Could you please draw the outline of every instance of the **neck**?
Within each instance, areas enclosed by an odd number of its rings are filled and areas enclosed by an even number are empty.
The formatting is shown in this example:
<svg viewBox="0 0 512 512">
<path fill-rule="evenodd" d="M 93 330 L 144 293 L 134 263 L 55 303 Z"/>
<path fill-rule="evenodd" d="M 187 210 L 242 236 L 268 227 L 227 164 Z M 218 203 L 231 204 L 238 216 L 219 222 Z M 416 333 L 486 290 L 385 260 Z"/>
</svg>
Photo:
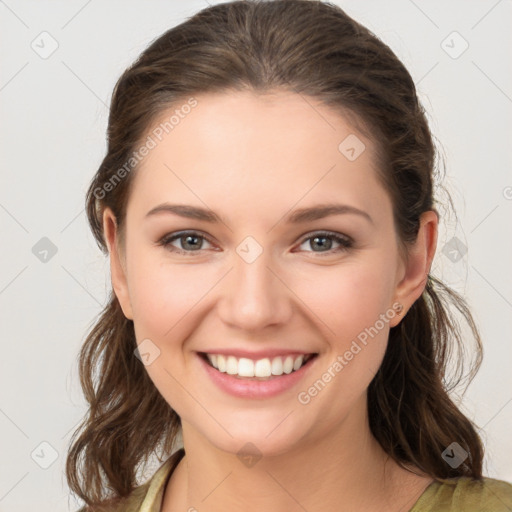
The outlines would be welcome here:
<svg viewBox="0 0 512 512">
<path fill-rule="evenodd" d="M 318 510 L 325 512 L 366 511 L 408 511 L 416 499 L 411 499 L 412 480 L 408 479 L 408 472 L 400 468 L 383 450 L 370 431 L 368 423 L 364 421 L 365 428 L 361 428 L 361 416 L 354 411 L 339 425 L 311 440 L 302 440 L 297 446 L 277 455 L 265 455 L 253 465 L 245 465 L 237 455 L 217 448 L 189 424 L 183 422 L 183 440 L 186 454 L 176 469 L 166 491 L 162 510 L 166 512 L 197 510 L 211 512 L 234 510 L 276 512 L 300 512 Z M 360 412 L 366 411 L 365 407 L 361 407 Z"/>
</svg>

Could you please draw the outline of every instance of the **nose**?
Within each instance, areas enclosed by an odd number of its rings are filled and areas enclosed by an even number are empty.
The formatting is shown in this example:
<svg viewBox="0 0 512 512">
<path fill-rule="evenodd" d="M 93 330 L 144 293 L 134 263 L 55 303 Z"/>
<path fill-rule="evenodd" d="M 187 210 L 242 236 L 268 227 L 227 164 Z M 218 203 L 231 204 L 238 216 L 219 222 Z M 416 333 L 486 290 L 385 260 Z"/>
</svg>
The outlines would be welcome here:
<svg viewBox="0 0 512 512">
<path fill-rule="evenodd" d="M 218 306 L 219 317 L 227 326 L 247 331 L 258 331 L 273 326 L 284 325 L 290 320 L 293 308 L 293 294 L 286 285 L 286 279 L 271 267 L 271 263 L 265 251 L 255 260 L 249 263 L 234 253 L 233 267 L 224 281 L 221 300 Z"/>
</svg>

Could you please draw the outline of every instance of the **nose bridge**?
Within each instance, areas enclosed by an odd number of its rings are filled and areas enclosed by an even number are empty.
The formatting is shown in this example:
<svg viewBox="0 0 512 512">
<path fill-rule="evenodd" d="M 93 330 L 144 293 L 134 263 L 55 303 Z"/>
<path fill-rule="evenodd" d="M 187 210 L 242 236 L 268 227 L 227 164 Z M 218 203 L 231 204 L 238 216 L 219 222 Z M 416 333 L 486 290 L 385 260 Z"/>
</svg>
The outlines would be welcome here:
<svg viewBox="0 0 512 512">
<path fill-rule="evenodd" d="M 270 251 L 264 251 L 262 247 L 255 244 L 252 239 L 241 243 L 233 257 L 233 269 L 226 282 L 226 287 L 223 294 L 222 305 L 219 309 L 222 320 L 226 323 L 245 330 L 256 330 L 287 321 L 291 312 L 290 298 L 284 285 L 275 275 L 276 271 L 272 268 L 271 255 Z"/>
</svg>

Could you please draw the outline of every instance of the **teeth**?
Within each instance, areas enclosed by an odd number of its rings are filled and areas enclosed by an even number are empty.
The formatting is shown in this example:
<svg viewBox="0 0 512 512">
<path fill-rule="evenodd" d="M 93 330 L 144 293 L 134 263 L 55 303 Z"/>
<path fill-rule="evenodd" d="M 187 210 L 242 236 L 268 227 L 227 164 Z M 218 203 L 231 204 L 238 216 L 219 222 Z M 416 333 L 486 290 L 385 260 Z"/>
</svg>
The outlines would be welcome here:
<svg viewBox="0 0 512 512">
<path fill-rule="evenodd" d="M 303 364 L 309 360 L 310 355 L 289 356 L 283 357 L 279 356 L 272 359 L 266 358 L 255 361 L 247 358 L 237 358 L 233 356 L 226 356 L 219 354 L 206 354 L 208 359 L 213 367 L 224 373 L 241 377 L 264 377 L 279 376 L 285 374 L 289 374 L 300 369 Z"/>
<path fill-rule="evenodd" d="M 265 359 L 259 360 L 254 363 L 254 372 L 255 376 L 262 377 L 270 377 L 271 375 L 271 364 L 270 359 L 266 358 Z"/>
<path fill-rule="evenodd" d="M 283 371 L 283 364 L 282 359 L 281 357 L 277 357 L 272 360 L 271 371 L 272 375 L 282 375 Z"/>
<path fill-rule="evenodd" d="M 231 356 L 230 355 L 227 359 L 226 364 L 226 373 L 233 375 L 237 374 L 238 372 L 238 362 L 235 357 Z"/>
<path fill-rule="evenodd" d="M 252 377 L 256 376 L 255 371 L 254 364 L 252 360 L 245 358 L 240 358 L 238 361 L 237 371 L 236 372 L 239 376 L 244 377 Z M 236 362 L 237 360 L 233 356 L 229 356 L 232 357 Z"/>
</svg>

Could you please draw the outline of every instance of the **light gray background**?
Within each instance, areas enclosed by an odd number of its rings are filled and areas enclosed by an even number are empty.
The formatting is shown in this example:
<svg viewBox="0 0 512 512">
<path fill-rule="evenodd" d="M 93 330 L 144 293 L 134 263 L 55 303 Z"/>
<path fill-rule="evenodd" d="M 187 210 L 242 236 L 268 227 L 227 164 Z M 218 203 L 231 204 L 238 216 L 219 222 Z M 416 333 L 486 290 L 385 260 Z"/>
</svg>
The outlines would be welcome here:
<svg viewBox="0 0 512 512">
<path fill-rule="evenodd" d="M 0 94 L 2 155 L 0 201 L 1 234 L 0 301 L 2 356 L 0 374 L 0 511 L 75 511 L 79 504 L 70 498 L 63 474 L 66 450 L 71 432 L 86 410 L 78 384 L 76 358 L 81 344 L 106 298 L 110 283 L 108 263 L 97 248 L 87 226 L 83 209 L 86 186 L 104 156 L 107 109 L 113 87 L 120 74 L 154 38 L 207 5 L 204 0 L 189 1 L 0 1 Z M 388 43 L 410 70 L 430 118 L 432 130 L 443 145 L 448 175 L 446 182 L 456 203 L 459 223 L 452 218 L 441 234 L 434 270 L 468 298 L 483 335 L 485 354 L 483 367 L 463 398 L 462 408 L 481 427 L 486 446 L 485 475 L 512 481 L 512 369 L 512 282 L 510 266 L 512 259 L 512 198 L 511 151 L 512 78 L 511 1 L 419 1 L 397 0 L 393 1 L 338 1 L 339 5 Z M 58 250 L 45 264 L 31 250 L 42 237 L 48 237 Z M 467 254 L 442 253 L 443 246 L 455 235 L 468 249 Z M 46 30 L 59 45 L 53 55 L 43 59 L 30 45 L 42 52 L 52 47 L 49 36 L 39 35 Z M 39 466 L 51 464 L 54 449 L 58 458 L 46 470 Z M 469 46 L 460 56 L 465 40 Z"/>
</svg>

